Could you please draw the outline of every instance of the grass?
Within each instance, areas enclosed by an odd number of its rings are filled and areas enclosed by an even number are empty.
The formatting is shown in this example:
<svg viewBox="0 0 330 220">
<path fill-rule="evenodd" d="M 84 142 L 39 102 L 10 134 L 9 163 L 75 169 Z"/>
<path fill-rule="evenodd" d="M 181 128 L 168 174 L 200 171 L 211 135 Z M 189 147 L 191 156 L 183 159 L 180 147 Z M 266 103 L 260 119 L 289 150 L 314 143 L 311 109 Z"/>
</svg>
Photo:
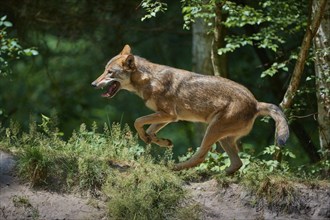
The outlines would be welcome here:
<svg viewBox="0 0 330 220">
<path fill-rule="evenodd" d="M 33 220 L 35 219 L 39 219 L 39 212 L 37 208 L 33 207 L 29 200 L 26 196 L 17 196 L 17 195 L 12 198 L 12 199 L 14 206 L 19 208 L 23 208 Z"/>
<path fill-rule="evenodd" d="M 185 192 L 182 187 L 182 181 L 174 174 L 165 167 L 161 165 L 153 164 L 148 162 L 146 163 L 141 163 L 124 172 L 116 171 L 113 176 L 108 178 L 107 182 L 104 187 L 104 190 L 110 199 L 108 205 L 110 217 L 116 219 L 167 219 L 174 216 L 181 200 L 185 197 Z"/>
<path fill-rule="evenodd" d="M 48 173 L 49 167 L 51 167 L 51 162 L 48 157 L 47 157 L 36 147 L 31 147 L 22 152 L 19 158 L 18 169 L 19 167 L 19 173 L 23 176 L 27 178 L 31 182 L 32 186 L 37 185 L 46 180 Z"/>
<path fill-rule="evenodd" d="M 184 182 L 199 181 L 212 177 L 217 179 L 220 187 L 225 188 L 233 184 L 241 184 L 256 197 L 255 201 L 250 201 L 252 206 L 264 204 L 270 209 L 279 212 L 283 211 L 290 212 L 304 208 L 295 186 L 297 182 L 306 182 L 314 186 L 318 184 L 311 173 L 316 173 L 329 172 L 329 161 L 322 162 L 322 166 L 312 167 L 312 172 L 305 170 L 298 170 L 300 177 L 293 173 L 293 169 L 284 162 L 280 163 L 274 160 L 265 160 L 254 157 L 246 153 L 240 153 L 244 164 L 239 172 L 232 176 L 225 176 L 222 171 L 229 165 L 228 155 L 210 152 L 206 161 L 195 169 L 178 172 L 173 172 L 167 167 L 171 167 L 172 159 L 170 150 L 164 156 L 156 159 L 151 156 L 150 145 L 145 148 L 139 145 L 137 137 L 130 131 L 129 127 L 116 124 L 109 126 L 105 124 L 101 130 L 95 123 L 89 129 L 84 123 L 67 141 L 62 138 L 63 134 L 56 128 L 56 124 L 47 117 L 42 115 L 42 121 L 39 125 L 31 121 L 29 131 L 25 133 L 20 131 L 18 124 L 11 122 L 9 128 L 0 128 L 0 145 L 2 149 L 14 153 L 18 157 L 17 165 L 20 176 L 30 182 L 32 186 L 44 187 L 63 192 L 68 192 L 74 190 L 81 192 L 87 192 L 96 198 L 101 196 L 106 198 L 109 218 L 114 219 L 199 219 L 201 210 L 196 203 L 190 202 L 186 192 L 183 187 Z M 274 151 L 275 147 L 269 146 L 263 154 L 268 155 Z M 187 157 L 181 159 L 188 159 L 193 152 L 189 152 Z M 16 204 L 24 203 L 17 199 Z M 292 157 L 288 151 L 287 156 Z M 325 183 L 329 183 L 327 178 Z"/>
<path fill-rule="evenodd" d="M 268 167 L 261 164 L 257 161 L 251 164 L 250 171 L 244 174 L 239 178 L 242 178 L 242 183 L 252 194 L 256 196 L 257 200 L 256 205 L 260 205 L 260 202 L 271 210 L 275 212 L 286 212 L 290 213 L 301 208 L 302 201 L 299 200 L 298 192 L 295 186 L 296 182 L 294 181 L 294 177 L 288 173 L 283 172 L 278 169 L 273 170 L 270 172 Z"/>
<path fill-rule="evenodd" d="M 10 128 L 0 129 L 2 137 L 0 145 L 4 150 L 12 152 L 18 156 L 17 166 L 20 176 L 30 182 L 32 186 L 44 187 L 63 192 L 68 192 L 74 190 L 82 192 L 88 192 L 96 198 L 101 195 L 106 197 L 108 205 L 108 214 L 111 219 L 162 219 L 175 218 L 190 209 L 191 205 L 183 206 L 183 201 L 187 199 L 182 179 L 164 164 L 171 163 L 171 153 L 157 161 L 150 155 L 149 151 L 138 144 L 137 137 L 133 135 L 128 126 L 122 126 L 114 123 L 112 126 L 104 125 L 102 133 L 95 123 L 89 130 L 83 123 L 78 131 L 73 132 L 72 137 L 66 141 L 62 139 L 62 135 L 50 119 L 44 116 L 40 125 L 32 122 L 28 133 L 20 132 L 17 124 L 11 123 Z M 185 215 L 192 219 L 196 219 L 197 211 Z"/>
<path fill-rule="evenodd" d="M 301 214 L 311 209 L 309 201 L 306 200 L 306 189 L 313 193 L 313 189 L 318 188 L 328 189 L 330 186 L 330 181 L 326 180 L 306 179 L 299 176 L 291 170 L 288 170 L 285 163 L 275 168 L 270 166 L 270 165 L 259 159 L 254 158 L 254 161 L 251 161 L 248 166 L 231 176 L 225 176 L 224 174 L 216 175 L 216 178 L 221 188 L 229 187 L 233 184 L 238 184 L 243 187 L 244 190 L 248 192 L 245 201 L 252 207 L 260 210 L 266 208 L 274 213 L 280 214 L 283 213 L 292 213 Z"/>
</svg>

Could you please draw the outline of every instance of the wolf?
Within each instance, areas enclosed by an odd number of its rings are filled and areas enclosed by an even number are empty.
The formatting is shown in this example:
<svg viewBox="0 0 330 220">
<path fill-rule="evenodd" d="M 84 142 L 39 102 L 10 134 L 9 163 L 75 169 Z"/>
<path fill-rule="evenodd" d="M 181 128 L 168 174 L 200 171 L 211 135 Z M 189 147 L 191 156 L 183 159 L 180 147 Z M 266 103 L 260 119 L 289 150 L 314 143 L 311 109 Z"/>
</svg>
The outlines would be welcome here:
<svg viewBox="0 0 330 220">
<path fill-rule="evenodd" d="M 96 88 L 107 88 L 102 96 L 108 98 L 114 97 L 119 90 L 124 89 L 134 93 L 143 99 L 147 107 L 154 111 L 154 113 L 136 119 L 134 126 L 140 138 L 147 143 L 153 143 L 165 147 L 173 147 L 172 141 L 157 137 L 156 133 L 170 123 L 182 120 L 186 121 L 208 123 L 207 128 L 199 149 L 189 160 L 174 165 L 173 170 L 180 170 L 193 167 L 203 162 L 213 144 L 219 141 L 224 151 L 228 154 L 230 161 L 230 166 L 225 170 L 227 174 L 233 174 L 242 166 L 242 162 L 238 155 L 237 140 L 250 132 L 257 116 L 269 116 L 274 119 L 276 128 L 275 135 L 276 142 L 280 146 L 285 144 L 289 136 L 289 128 L 284 114 L 276 105 L 263 102 L 258 102 L 250 91 L 242 85 L 228 79 L 217 76 L 205 75 L 154 63 L 132 54 L 130 45 L 125 45 L 121 52 L 110 60 L 106 65 L 104 71 L 91 85 Z M 144 125 L 151 125 L 145 130 Z"/>
</svg>

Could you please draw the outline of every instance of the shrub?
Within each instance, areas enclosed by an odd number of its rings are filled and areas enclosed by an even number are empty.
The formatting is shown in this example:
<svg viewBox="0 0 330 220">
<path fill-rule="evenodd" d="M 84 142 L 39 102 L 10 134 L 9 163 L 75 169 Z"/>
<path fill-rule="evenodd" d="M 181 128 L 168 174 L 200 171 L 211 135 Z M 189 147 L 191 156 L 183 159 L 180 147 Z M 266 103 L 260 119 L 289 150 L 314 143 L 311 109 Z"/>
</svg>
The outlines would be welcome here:
<svg viewBox="0 0 330 220">
<path fill-rule="evenodd" d="M 47 156 L 43 154 L 39 148 L 35 147 L 28 147 L 19 157 L 18 162 L 18 166 L 20 175 L 26 178 L 31 182 L 32 186 L 37 185 L 39 185 L 46 182 L 46 177 L 47 179 L 49 167 L 51 167 L 51 162 Z"/>
<path fill-rule="evenodd" d="M 5 134 L 0 145 L 10 151 L 17 152 L 19 170 L 22 175 L 31 181 L 33 186 L 43 184 L 50 188 L 62 191 L 70 191 L 74 188 L 84 192 L 90 192 L 95 196 L 102 192 L 109 197 L 109 216 L 115 219 L 162 219 L 185 213 L 193 206 L 184 205 L 185 193 L 181 179 L 164 165 L 171 162 L 171 152 L 166 152 L 163 158 L 158 157 L 159 163 L 155 163 L 150 153 L 150 149 L 146 150 L 138 144 L 137 137 L 133 135 L 128 126 L 122 126 L 118 124 L 104 125 L 104 131 L 100 133 L 98 128 L 94 122 L 90 130 L 84 123 L 67 141 L 62 139 L 62 135 L 49 117 L 43 116 L 41 124 L 31 123 L 29 133 L 21 133 L 16 124 L 12 123 L 11 127 L 6 129 L 0 129 L 0 133 Z M 198 215 L 194 212 L 192 216 Z"/>
<path fill-rule="evenodd" d="M 109 211 L 111 218 L 118 219 L 167 219 L 175 214 L 180 202 L 184 198 L 185 192 L 182 187 L 182 181 L 164 166 L 154 164 L 149 161 L 148 162 L 140 163 L 136 166 L 131 168 L 125 172 L 116 171 L 114 174 L 109 176 L 107 182 L 103 188 L 104 191 L 108 196 L 110 200 L 108 204 Z"/>
</svg>

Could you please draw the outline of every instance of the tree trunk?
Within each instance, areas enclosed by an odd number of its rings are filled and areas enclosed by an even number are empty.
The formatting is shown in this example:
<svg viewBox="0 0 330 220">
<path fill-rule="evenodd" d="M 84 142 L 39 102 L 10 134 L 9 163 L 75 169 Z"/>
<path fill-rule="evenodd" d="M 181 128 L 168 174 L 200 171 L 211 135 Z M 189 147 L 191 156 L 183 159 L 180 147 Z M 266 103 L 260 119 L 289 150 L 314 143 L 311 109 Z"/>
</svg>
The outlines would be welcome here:
<svg viewBox="0 0 330 220">
<path fill-rule="evenodd" d="M 214 35 L 212 43 L 212 50 L 211 57 L 213 69 L 213 74 L 217 76 L 221 76 L 228 79 L 228 75 L 227 54 L 219 55 L 218 53 L 218 49 L 224 47 L 225 43 L 224 39 L 226 34 L 226 29 L 224 25 L 221 23 L 226 19 L 226 15 L 222 13 L 222 6 L 224 5 L 224 2 L 219 3 L 216 3 L 215 10 L 216 18 L 215 16 L 214 27 Z"/>
<path fill-rule="evenodd" d="M 212 40 L 212 35 L 207 33 L 211 32 L 210 31 L 210 27 L 201 19 L 199 18 L 193 23 L 192 28 L 193 32 L 192 39 L 192 71 L 203 74 L 209 75 L 213 75 L 213 69 L 211 60 Z M 200 144 L 204 135 L 206 127 L 205 125 L 200 123 L 196 123 L 195 127 L 195 131 L 194 144 Z"/>
<path fill-rule="evenodd" d="M 305 150 L 311 162 L 314 163 L 320 160 L 320 157 L 318 153 L 318 149 L 313 142 L 310 135 L 306 131 L 304 127 L 300 121 L 296 120 L 290 124 L 290 127 L 300 143 L 301 147 Z M 277 100 L 279 100 L 282 98 L 285 91 L 281 89 L 283 84 L 277 76 L 272 76 L 274 77 L 267 77 L 267 78 L 270 82 L 271 87 L 270 88 Z M 269 58 L 265 49 L 264 48 L 260 48 L 255 44 L 253 44 L 253 47 L 263 67 L 270 66 L 268 65 L 272 62 Z M 253 26 L 247 26 L 246 28 L 245 26 L 245 31 L 250 35 L 251 35 L 258 32 L 259 30 L 254 29 Z"/>
<path fill-rule="evenodd" d="M 193 41 L 192 48 L 192 70 L 195 72 L 208 75 L 213 75 L 213 69 L 211 60 L 212 40 L 212 35 L 207 33 L 211 32 L 210 31 L 210 27 L 207 26 L 207 25 L 202 19 L 198 18 L 193 24 L 192 28 L 193 32 L 192 41 Z"/>
<path fill-rule="evenodd" d="M 192 58 L 193 70 L 195 72 L 204 74 L 209 75 L 214 75 L 221 76 L 227 78 L 228 76 L 227 55 L 219 55 L 217 50 L 225 45 L 224 39 L 225 35 L 225 27 L 220 23 L 225 19 L 225 15 L 222 14 L 222 7 L 224 3 L 216 3 L 215 8 L 216 18 L 215 16 L 213 31 L 214 34 L 212 34 L 211 27 L 206 24 L 208 23 L 199 18 L 193 24 L 193 48 L 192 50 L 193 54 Z M 195 129 L 195 143 L 200 143 L 202 139 L 205 132 L 206 126 L 203 124 L 196 124 Z"/>
<path fill-rule="evenodd" d="M 330 45 L 330 0 L 326 4 L 324 17 L 317 32 L 313 42 L 314 44 L 315 62 L 316 88 L 316 93 L 318 105 L 318 113 L 319 135 L 320 146 L 324 154 L 324 159 L 329 158 L 330 154 L 330 55 L 329 51 Z M 313 13 L 314 15 L 320 6 L 321 1 L 315 0 L 313 2 Z"/>
<path fill-rule="evenodd" d="M 314 13 L 310 13 L 310 17 L 301 47 L 295 67 L 289 84 L 288 88 L 280 105 L 282 109 L 289 109 L 291 106 L 295 95 L 299 86 L 301 77 L 303 73 L 304 67 L 310 46 L 311 42 L 317 31 L 320 25 L 324 12 L 327 0 L 314 0 L 314 5 L 317 7 L 314 7 Z"/>
</svg>

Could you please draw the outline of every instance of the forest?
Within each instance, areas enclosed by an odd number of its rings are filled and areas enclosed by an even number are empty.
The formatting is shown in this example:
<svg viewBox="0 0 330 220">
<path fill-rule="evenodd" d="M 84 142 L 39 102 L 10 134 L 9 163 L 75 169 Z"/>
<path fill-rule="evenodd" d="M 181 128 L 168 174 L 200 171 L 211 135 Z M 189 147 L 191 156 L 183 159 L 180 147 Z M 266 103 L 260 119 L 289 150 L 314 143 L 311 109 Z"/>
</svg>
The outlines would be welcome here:
<svg viewBox="0 0 330 220">
<path fill-rule="evenodd" d="M 234 180 L 226 177 L 219 183 L 225 185 L 242 180 L 264 179 L 251 170 L 259 166 L 267 174 L 268 182 L 270 173 L 291 175 L 300 174 L 294 178 L 323 180 L 328 184 L 330 172 L 330 28 L 330 0 L 189 0 L 173 1 L 165 0 L 89 1 L 66 0 L 62 1 L 0 0 L 0 149 L 18 156 L 18 172 L 33 185 L 58 185 L 70 190 L 78 186 L 79 190 L 91 191 L 96 198 L 100 190 L 107 196 L 129 189 L 116 183 L 134 181 L 136 176 L 143 175 L 143 171 L 136 169 L 126 176 L 121 174 L 129 167 L 143 167 L 150 172 L 150 181 L 157 178 L 157 172 L 164 172 L 159 182 L 146 183 L 146 188 L 159 189 L 168 187 L 168 197 L 152 199 L 149 205 L 157 201 L 168 201 L 172 204 L 178 204 L 179 196 L 184 193 L 179 182 L 207 178 L 221 174 L 230 161 L 219 145 L 215 145 L 204 163 L 190 171 L 184 171 L 179 178 L 166 168 L 166 164 L 188 159 L 200 145 L 206 126 L 202 124 L 182 121 L 168 125 L 157 135 L 172 140 L 174 147 L 170 150 L 146 144 L 138 138 L 133 124 L 136 119 L 152 112 L 138 96 L 122 89 L 114 98 L 106 99 L 101 97 L 102 92 L 91 87 L 91 83 L 102 73 L 109 60 L 120 52 L 126 44 L 130 45 L 133 54 L 144 58 L 152 62 L 207 75 L 214 75 L 230 79 L 243 85 L 251 91 L 258 101 L 273 103 L 282 109 L 289 124 L 290 136 L 285 146 L 280 149 L 274 142 L 275 123 L 270 117 L 258 117 L 250 134 L 239 141 L 240 156 L 243 161 L 243 166 Z M 173 214 L 164 213 L 160 206 L 154 212 L 138 213 L 147 207 L 131 207 L 121 200 L 110 200 L 111 207 L 108 215 L 115 219 L 126 219 L 135 217 L 139 219 L 166 219 Z M 138 198 L 125 198 L 126 201 L 145 202 L 142 191 Z M 255 187 L 248 181 L 247 186 Z M 54 182 L 56 175 L 61 177 Z"/>
</svg>

